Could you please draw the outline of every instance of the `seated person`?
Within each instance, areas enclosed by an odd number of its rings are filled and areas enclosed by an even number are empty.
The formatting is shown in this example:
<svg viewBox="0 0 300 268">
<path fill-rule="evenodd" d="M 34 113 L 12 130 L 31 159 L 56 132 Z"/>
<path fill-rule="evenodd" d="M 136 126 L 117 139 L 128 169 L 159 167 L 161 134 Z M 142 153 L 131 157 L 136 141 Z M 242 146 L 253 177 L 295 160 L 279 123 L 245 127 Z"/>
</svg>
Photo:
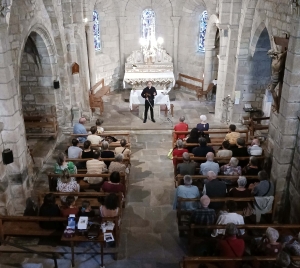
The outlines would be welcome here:
<svg viewBox="0 0 300 268">
<path fill-rule="evenodd" d="M 103 124 L 103 120 L 99 119 L 97 119 L 95 123 L 95 124 L 97 128 L 97 132 L 95 133 L 99 134 L 102 134 L 104 132 L 104 128 L 100 126 Z"/>
<path fill-rule="evenodd" d="M 199 133 L 197 128 L 193 128 L 190 133 L 187 139 L 186 140 L 187 145 L 189 143 L 195 143 L 193 144 L 197 143 L 198 145 L 199 141 Z M 198 146 L 188 146 L 187 148 L 190 154 L 191 152 L 192 154 L 192 150 Z"/>
<path fill-rule="evenodd" d="M 225 158 L 232 157 L 232 152 L 230 149 L 229 151 L 230 145 L 229 141 L 223 141 L 222 145 L 222 149 L 217 152 L 216 157 L 220 157 Z M 222 164 L 226 164 L 227 162 L 227 160 L 219 160 L 218 163 Z"/>
<path fill-rule="evenodd" d="M 73 159 L 77 159 L 81 158 L 82 153 L 82 149 L 78 147 L 79 141 L 76 139 L 72 139 L 72 147 L 71 145 L 68 149 L 68 158 Z"/>
<path fill-rule="evenodd" d="M 208 152 L 206 156 L 207 161 L 203 163 L 200 165 L 200 169 L 199 174 L 206 175 L 208 171 L 212 171 L 216 174 L 218 174 L 220 170 L 219 165 L 219 164 L 214 162 L 214 154 L 212 152 Z"/>
<path fill-rule="evenodd" d="M 121 183 L 120 182 L 120 173 L 116 171 L 113 171 L 110 175 L 110 180 L 104 182 L 102 187 L 102 191 L 110 193 L 117 193 L 122 192 L 124 197 L 125 197 L 125 186 Z"/>
<path fill-rule="evenodd" d="M 107 158 L 114 158 L 115 156 L 114 152 L 109 150 L 109 143 L 107 141 L 103 141 L 102 144 L 102 148 L 101 157 L 102 159 Z M 108 169 L 110 164 L 112 162 L 110 161 L 104 161 L 104 162 L 106 165 Z"/>
<path fill-rule="evenodd" d="M 87 169 L 87 174 L 101 174 L 107 172 L 107 168 L 104 162 L 102 161 L 100 161 L 100 152 L 98 151 L 94 151 L 94 159 L 90 160 L 89 159 L 86 163 Z M 84 180 L 91 184 L 97 184 L 102 182 L 104 178 L 100 177 L 85 177 Z"/>
<path fill-rule="evenodd" d="M 251 142 L 251 146 L 248 146 L 248 151 L 249 155 L 254 156 L 261 156 L 263 151 L 261 147 L 260 146 L 260 141 L 257 139 L 253 139 L 252 144 Z"/>
<path fill-rule="evenodd" d="M 251 190 L 252 195 L 257 196 L 261 196 L 259 197 L 266 196 L 274 196 L 274 186 L 273 182 L 271 182 L 268 175 L 266 171 L 263 170 L 258 173 L 258 177 L 259 183 L 250 184 L 248 188 Z"/>
<path fill-rule="evenodd" d="M 217 247 L 219 251 L 220 255 L 220 256 L 225 257 L 233 258 L 238 257 L 242 257 L 244 253 L 245 249 L 245 243 L 243 239 L 237 238 L 238 233 L 238 229 L 234 223 L 228 223 L 226 226 L 225 234 L 225 238 L 220 240 L 219 241 Z M 225 268 L 235 268 L 240 267 L 238 262 L 231 261 L 233 262 L 225 261 L 227 262 L 222 262 L 222 267 Z"/>
<path fill-rule="evenodd" d="M 97 135 L 97 128 L 96 126 L 92 126 L 90 129 L 91 134 L 89 136 L 88 134 L 87 140 L 89 140 L 90 141 L 92 145 L 100 144 L 103 139 L 101 136 Z"/>
<path fill-rule="evenodd" d="M 176 157 L 182 157 L 183 153 L 187 152 L 188 154 L 188 150 L 182 147 L 184 146 L 183 141 L 179 139 L 179 140 L 176 141 L 176 147 L 174 148 L 172 153 L 173 157 L 173 163 L 174 167 L 177 167 L 177 164 L 182 163 L 182 160 L 177 160 Z"/>
<path fill-rule="evenodd" d="M 245 175 L 253 176 L 257 176 L 259 171 L 261 171 L 261 170 L 258 166 L 258 160 L 257 158 L 252 156 L 251 158 L 250 156 L 249 164 L 245 167 L 243 168 L 242 173 Z"/>
<path fill-rule="evenodd" d="M 57 204 L 56 203 L 55 196 L 53 193 L 49 193 L 44 196 L 44 201 L 39 211 L 39 216 L 48 217 L 60 217 L 60 210 Z M 64 227 L 63 226 L 62 222 L 48 221 L 44 221 L 39 223 L 40 227 L 44 229 L 61 229 Z"/>
<path fill-rule="evenodd" d="M 176 188 L 175 197 L 174 195 L 173 209 L 176 210 L 177 206 L 177 201 L 179 197 L 184 198 L 199 198 L 200 196 L 199 190 L 197 186 L 193 186 L 192 183 L 192 177 L 188 175 L 185 175 L 183 179 L 184 181 L 184 185 L 181 185 Z M 180 207 L 184 210 L 193 210 L 197 208 L 198 208 L 198 206 L 197 202 L 182 202 L 182 207 Z"/>
<path fill-rule="evenodd" d="M 179 163 L 177 166 L 177 174 L 183 175 L 195 175 L 196 168 L 197 164 L 194 162 L 190 160 L 190 156 L 189 153 L 185 152 L 184 152 L 182 156 L 183 158 L 183 163 Z"/>
<path fill-rule="evenodd" d="M 83 200 L 82 203 L 79 213 L 79 218 L 80 216 L 89 217 L 95 217 L 95 212 L 91 207 L 90 202 L 87 200 Z"/>
<path fill-rule="evenodd" d="M 63 217 L 67 217 L 71 214 L 74 214 L 76 218 L 77 217 L 79 213 L 79 209 L 77 207 L 75 203 L 75 197 L 73 196 L 67 196 L 66 201 L 66 206 L 61 208 L 61 216 Z"/>
<path fill-rule="evenodd" d="M 111 162 L 109 168 L 109 173 L 111 173 L 115 171 L 120 172 L 124 172 L 124 174 L 126 170 L 126 166 L 123 162 L 124 158 L 124 155 L 120 153 L 115 156 L 115 161 Z"/>
<path fill-rule="evenodd" d="M 81 158 L 83 159 L 92 158 L 94 157 L 94 152 L 91 148 L 91 142 L 88 140 L 84 142 L 82 154 Z M 81 167 L 82 169 L 86 169 L 86 162 L 81 162 Z"/>
<path fill-rule="evenodd" d="M 37 216 L 38 214 L 38 208 L 37 206 L 31 197 L 30 197 L 26 199 L 26 206 L 24 211 L 23 216 Z"/>
<path fill-rule="evenodd" d="M 227 134 L 226 135 L 224 140 L 230 141 L 229 142 L 231 146 L 231 147 L 235 147 L 237 144 L 237 139 L 240 138 L 240 133 L 238 132 L 236 132 L 236 126 L 232 124 L 229 127 L 229 133 Z"/>
<path fill-rule="evenodd" d="M 79 120 L 79 123 L 76 123 L 73 128 L 73 134 L 88 134 L 86 129 L 84 125 L 86 123 L 86 119 L 83 117 L 82 116 Z M 86 141 L 87 137 L 87 135 L 83 135 L 85 136 L 80 136 L 76 139 L 78 139 L 80 143 L 84 143 Z"/>
<path fill-rule="evenodd" d="M 242 171 L 240 166 L 238 166 L 239 160 L 237 158 L 233 157 L 232 157 L 229 162 L 228 164 L 224 165 L 220 168 L 220 173 L 224 175 L 237 176 L 238 174 L 238 176 L 242 175 Z"/>
<path fill-rule="evenodd" d="M 293 267 L 289 265 L 291 264 L 291 259 L 289 254 L 284 251 L 282 251 L 278 254 L 275 265 L 274 264 L 273 268 L 291 268 Z M 293 256 L 295 256 L 294 254 Z"/>
<path fill-rule="evenodd" d="M 244 198 L 251 197 L 252 195 L 250 190 L 246 188 L 247 182 L 247 181 L 246 177 L 242 176 L 241 175 L 237 181 L 238 187 L 231 188 L 228 194 L 229 197 Z M 244 202 L 238 202 L 237 207 L 238 205 L 238 209 L 242 209 L 248 206 L 246 201 Z"/>
<path fill-rule="evenodd" d="M 127 143 L 128 142 L 124 139 L 121 139 L 120 142 L 121 147 L 116 147 L 115 150 L 115 155 L 119 154 L 123 154 L 125 158 L 129 158 L 131 153 L 131 150 L 130 149 L 126 147 Z"/>
<path fill-rule="evenodd" d="M 232 156 L 235 157 L 246 157 L 250 156 L 248 154 L 247 148 L 245 144 L 245 139 L 241 138 L 238 138 L 237 141 L 237 147 L 231 149 L 232 151 Z M 241 160 L 240 162 L 240 166 L 244 167 L 245 166 L 248 164 L 248 160 Z"/>
<path fill-rule="evenodd" d="M 179 119 L 179 123 L 174 126 L 174 131 L 188 131 L 188 124 L 185 123 L 184 120 L 185 122 L 185 117 L 183 116 L 182 115 Z M 174 134 L 175 136 L 175 140 L 179 139 L 184 140 L 186 138 L 187 134 Z"/>
<path fill-rule="evenodd" d="M 199 145 L 201 145 L 197 147 L 192 150 L 192 154 L 193 153 L 195 157 L 204 157 L 208 154 L 206 153 L 213 152 L 211 153 L 215 154 L 214 150 L 211 146 L 207 146 L 207 142 L 205 138 L 201 137 L 200 139 L 199 137 Z"/>
<path fill-rule="evenodd" d="M 207 174 L 207 178 L 208 182 L 204 185 L 203 193 L 205 196 L 205 194 L 209 196 L 210 198 L 219 197 L 226 197 L 227 189 L 225 182 L 221 181 L 220 182 L 217 178 L 217 175 L 212 171 L 208 171 Z M 211 202 L 209 206 L 209 207 L 213 209 L 218 210 L 222 208 L 224 204 L 223 202 Z"/>
<path fill-rule="evenodd" d="M 57 181 L 57 190 L 58 192 L 69 193 L 76 192 L 80 192 L 80 186 L 77 182 L 77 181 L 71 178 L 67 170 L 65 170 L 61 176 Z M 68 196 L 60 196 L 62 202 L 66 202 L 66 197 Z"/>
<path fill-rule="evenodd" d="M 66 155 L 63 153 L 61 152 L 58 154 L 57 161 L 55 164 L 54 171 L 55 174 L 62 174 L 64 170 L 66 170 L 67 169 L 70 174 L 75 174 L 77 173 L 77 169 L 74 163 L 70 161 L 68 163 L 66 160 Z"/>
<path fill-rule="evenodd" d="M 119 200 L 118 196 L 114 193 L 111 193 L 105 197 L 105 199 L 104 204 L 100 206 L 100 213 L 101 217 L 113 217 L 118 216 L 119 212 Z"/>
<path fill-rule="evenodd" d="M 266 233 L 265 237 L 263 237 L 258 246 L 258 251 L 260 251 L 263 255 L 268 256 L 277 256 L 280 251 L 281 251 L 282 247 L 281 243 L 277 242 L 277 241 L 279 237 L 279 233 L 276 229 L 269 227 L 268 227 L 266 231 Z"/>
<path fill-rule="evenodd" d="M 229 223 L 233 223 L 237 225 L 241 225 L 245 224 L 243 216 L 242 216 L 234 212 L 237 211 L 237 203 L 234 201 L 230 201 L 230 200 L 226 202 L 226 205 L 227 211 L 220 211 L 216 224 L 217 225 L 225 225 Z M 215 229 L 211 235 L 213 237 L 220 235 L 218 234 L 225 235 L 225 229 Z M 242 229 L 241 228 L 239 233 L 242 235 L 246 232 Z"/>
<path fill-rule="evenodd" d="M 209 129 L 209 125 L 207 122 L 206 124 L 207 118 L 205 115 L 201 115 L 200 118 L 200 123 L 196 125 L 198 126 L 196 127 L 200 133 L 200 131 L 208 131 Z"/>
</svg>

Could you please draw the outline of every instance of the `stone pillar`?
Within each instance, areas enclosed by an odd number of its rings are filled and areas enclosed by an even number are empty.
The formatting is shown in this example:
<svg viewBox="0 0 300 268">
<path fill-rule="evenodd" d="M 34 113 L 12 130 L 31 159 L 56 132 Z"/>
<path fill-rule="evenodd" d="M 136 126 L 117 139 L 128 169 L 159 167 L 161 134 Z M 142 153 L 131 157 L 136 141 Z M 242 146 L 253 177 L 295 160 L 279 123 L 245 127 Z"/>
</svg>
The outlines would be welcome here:
<svg viewBox="0 0 300 268">
<path fill-rule="evenodd" d="M 124 45 L 124 35 L 125 25 L 127 18 L 128 17 L 119 17 L 119 44 L 120 62 L 120 79 L 124 80 L 123 79 L 125 71 L 125 62 Z M 122 81 L 120 81 L 120 84 L 122 84 Z"/>
<path fill-rule="evenodd" d="M 279 113 L 272 113 L 270 123 L 269 130 L 268 149 L 272 154 L 272 163 L 271 178 L 275 185 L 276 189 L 276 197 L 278 208 L 278 216 L 287 218 L 286 212 L 289 211 L 291 223 L 300 223 L 300 216 L 299 212 L 300 208 L 300 170 L 299 166 L 300 156 L 300 133 L 299 128 L 300 92 L 299 88 L 300 66 L 300 17 L 299 15 L 300 7 L 296 8 L 292 21 L 288 51 L 285 68 L 284 80 Z"/>
<path fill-rule="evenodd" d="M 94 23 L 92 22 L 88 22 L 86 26 L 87 40 L 88 55 L 89 67 L 91 89 L 96 83 L 96 79 L 95 64 L 95 53 L 94 36 L 93 27 Z"/>
<path fill-rule="evenodd" d="M 205 60 L 204 77 L 204 81 L 203 90 L 206 90 L 208 86 L 215 78 L 212 73 L 213 71 L 214 62 L 215 52 L 215 48 L 214 46 L 210 47 L 206 46 L 205 49 Z"/>
<path fill-rule="evenodd" d="M 174 34 L 174 45 L 173 52 L 174 72 L 175 78 L 177 77 L 178 63 L 178 51 L 179 33 L 179 25 L 181 17 L 177 16 L 172 16 L 174 17 L 171 17 L 173 24 Z"/>
</svg>

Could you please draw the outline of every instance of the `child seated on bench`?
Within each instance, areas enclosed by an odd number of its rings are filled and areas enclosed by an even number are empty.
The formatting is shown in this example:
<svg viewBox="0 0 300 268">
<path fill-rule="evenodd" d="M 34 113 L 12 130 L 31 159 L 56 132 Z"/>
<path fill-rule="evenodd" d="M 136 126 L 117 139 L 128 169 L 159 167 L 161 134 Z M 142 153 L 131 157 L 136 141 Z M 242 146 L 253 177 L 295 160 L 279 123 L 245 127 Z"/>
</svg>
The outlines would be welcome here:
<svg viewBox="0 0 300 268">
<path fill-rule="evenodd" d="M 79 213 L 79 209 L 77 207 L 75 203 L 75 197 L 73 196 L 68 196 L 66 199 L 66 206 L 61 208 L 61 216 L 66 217 L 67 217 L 71 214 L 75 214 L 76 218 L 77 217 Z"/>
<path fill-rule="evenodd" d="M 90 202 L 86 200 L 84 200 L 83 202 L 82 200 L 82 205 L 80 210 L 79 212 L 79 216 L 91 217 L 95 217 L 95 212 L 91 207 Z"/>
</svg>

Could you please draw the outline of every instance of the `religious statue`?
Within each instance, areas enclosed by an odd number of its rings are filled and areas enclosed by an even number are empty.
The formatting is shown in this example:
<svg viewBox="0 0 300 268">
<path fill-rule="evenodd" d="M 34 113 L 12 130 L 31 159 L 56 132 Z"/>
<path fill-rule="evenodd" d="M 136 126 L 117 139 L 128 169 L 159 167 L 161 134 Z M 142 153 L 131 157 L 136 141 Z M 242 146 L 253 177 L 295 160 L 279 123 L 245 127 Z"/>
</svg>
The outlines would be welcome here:
<svg viewBox="0 0 300 268">
<path fill-rule="evenodd" d="M 287 51 L 281 52 L 278 50 L 276 45 L 274 41 L 274 37 L 272 36 L 271 35 L 271 39 L 273 43 L 274 44 L 273 49 L 269 50 L 267 54 L 269 55 L 272 60 L 272 71 L 271 82 L 268 88 L 268 89 L 271 93 L 274 101 L 273 106 L 273 111 L 279 112 L 280 101 L 284 74 Z M 279 87 L 277 91 L 276 92 L 276 88 L 279 83 Z"/>
</svg>

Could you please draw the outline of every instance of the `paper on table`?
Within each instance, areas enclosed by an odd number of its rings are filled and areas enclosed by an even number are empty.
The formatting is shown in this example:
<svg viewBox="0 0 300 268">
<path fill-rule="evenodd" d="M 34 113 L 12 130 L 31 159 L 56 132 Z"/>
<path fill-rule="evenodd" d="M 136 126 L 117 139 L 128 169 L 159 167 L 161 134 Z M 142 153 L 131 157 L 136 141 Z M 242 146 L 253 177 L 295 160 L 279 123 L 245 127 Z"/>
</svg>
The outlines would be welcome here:
<svg viewBox="0 0 300 268">
<path fill-rule="evenodd" d="M 104 235 L 104 239 L 106 242 L 110 242 L 114 241 L 114 238 L 112 233 L 105 233 Z"/>
</svg>

